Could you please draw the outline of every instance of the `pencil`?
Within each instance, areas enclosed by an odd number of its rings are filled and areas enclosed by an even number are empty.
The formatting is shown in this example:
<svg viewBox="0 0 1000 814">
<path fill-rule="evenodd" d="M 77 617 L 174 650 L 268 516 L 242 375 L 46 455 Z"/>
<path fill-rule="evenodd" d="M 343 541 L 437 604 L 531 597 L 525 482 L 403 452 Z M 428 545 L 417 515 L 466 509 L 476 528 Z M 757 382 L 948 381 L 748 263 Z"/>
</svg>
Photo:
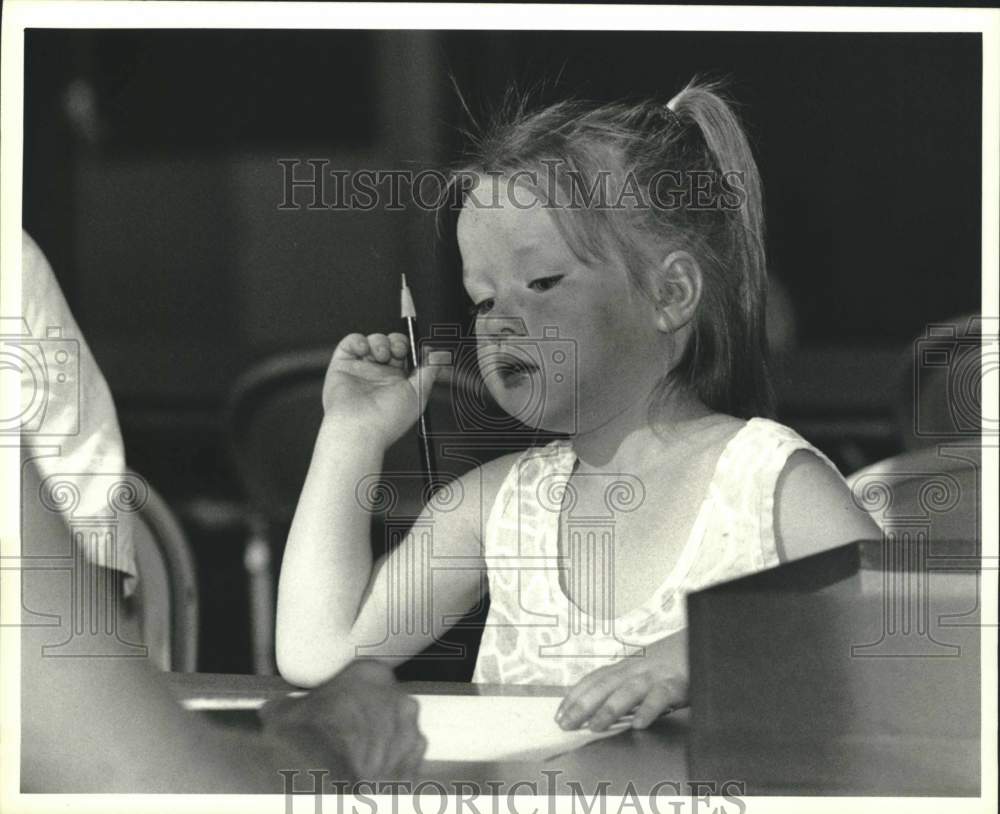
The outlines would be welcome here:
<svg viewBox="0 0 1000 814">
<path fill-rule="evenodd" d="M 415 305 L 404 273 L 401 277 L 400 310 L 402 318 L 406 326 L 410 349 L 410 360 L 413 370 L 419 366 L 419 362 L 416 338 L 417 333 Z M 424 409 L 418 419 L 418 441 L 427 489 L 428 498 L 435 487 L 435 474 L 436 468 L 430 440 L 429 422 Z"/>
</svg>

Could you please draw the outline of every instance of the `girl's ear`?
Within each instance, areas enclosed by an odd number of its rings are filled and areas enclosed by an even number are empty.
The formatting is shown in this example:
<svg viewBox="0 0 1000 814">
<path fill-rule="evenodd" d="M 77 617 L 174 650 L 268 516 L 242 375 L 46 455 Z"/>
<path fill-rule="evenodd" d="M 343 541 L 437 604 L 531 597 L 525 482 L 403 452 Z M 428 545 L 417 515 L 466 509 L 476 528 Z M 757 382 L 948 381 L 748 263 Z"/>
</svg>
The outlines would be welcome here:
<svg viewBox="0 0 1000 814">
<path fill-rule="evenodd" d="M 659 266 L 657 284 L 657 326 L 659 330 L 668 333 L 673 333 L 693 321 L 702 292 L 702 274 L 699 264 L 692 255 L 684 251 L 676 251 L 669 254 Z"/>
</svg>

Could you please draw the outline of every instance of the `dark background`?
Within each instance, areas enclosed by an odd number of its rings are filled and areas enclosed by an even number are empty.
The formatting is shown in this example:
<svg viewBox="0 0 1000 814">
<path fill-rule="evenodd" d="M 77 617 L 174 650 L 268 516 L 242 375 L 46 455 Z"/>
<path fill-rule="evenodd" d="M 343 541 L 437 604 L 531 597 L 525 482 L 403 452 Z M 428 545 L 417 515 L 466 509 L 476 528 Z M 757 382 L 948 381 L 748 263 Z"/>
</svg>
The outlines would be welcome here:
<svg viewBox="0 0 1000 814">
<path fill-rule="evenodd" d="M 432 216 L 410 209 L 403 212 L 278 211 L 283 194 L 280 158 L 325 158 L 340 169 L 441 167 L 456 157 L 464 124 L 452 79 L 476 112 L 488 108 L 512 81 L 524 87 L 547 81 L 543 99 L 572 94 L 600 100 L 651 95 L 667 100 L 696 73 L 730 77 L 764 177 L 770 269 L 792 301 L 796 338 L 779 370 L 780 417 L 830 453 L 846 472 L 899 449 L 892 417 L 899 358 L 925 325 L 980 308 L 981 42 L 979 35 L 584 32 L 84 31 L 32 30 L 26 34 L 24 225 L 46 252 L 116 397 L 131 465 L 148 477 L 180 513 L 197 549 L 204 617 L 200 669 L 222 671 L 249 670 L 245 577 L 241 566 L 245 530 L 205 506 L 240 506 L 244 500 L 226 444 L 225 403 L 234 381 L 248 366 L 279 351 L 332 345 L 347 332 L 396 329 L 398 272 L 408 273 L 424 320 L 455 320 L 463 312 L 452 248 L 437 241 Z"/>
</svg>

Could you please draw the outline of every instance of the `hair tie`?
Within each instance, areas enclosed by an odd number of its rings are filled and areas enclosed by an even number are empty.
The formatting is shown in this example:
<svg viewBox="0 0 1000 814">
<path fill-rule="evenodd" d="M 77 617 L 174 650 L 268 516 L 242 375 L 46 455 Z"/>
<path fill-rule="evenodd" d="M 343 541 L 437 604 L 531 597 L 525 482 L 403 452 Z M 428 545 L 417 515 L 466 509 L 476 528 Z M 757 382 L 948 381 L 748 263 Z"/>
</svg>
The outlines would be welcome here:
<svg viewBox="0 0 1000 814">
<path fill-rule="evenodd" d="M 665 120 L 679 126 L 683 125 L 681 119 L 678 113 L 674 110 L 673 105 L 677 97 L 673 98 L 662 107 L 662 114 Z"/>
</svg>

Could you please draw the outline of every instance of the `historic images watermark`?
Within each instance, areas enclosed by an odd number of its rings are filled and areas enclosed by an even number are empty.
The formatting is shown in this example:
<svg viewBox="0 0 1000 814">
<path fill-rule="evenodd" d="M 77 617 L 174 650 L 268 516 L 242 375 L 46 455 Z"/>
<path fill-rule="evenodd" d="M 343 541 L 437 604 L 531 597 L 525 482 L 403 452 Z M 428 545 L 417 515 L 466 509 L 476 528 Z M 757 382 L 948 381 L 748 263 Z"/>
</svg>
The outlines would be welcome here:
<svg viewBox="0 0 1000 814">
<path fill-rule="evenodd" d="M 20 318 L 0 317 L 0 371 L 20 377 L 22 399 L 15 414 L 0 416 L 0 436 L 10 436 L 19 438 L 23 435 L 51 437 L 56 444 L 59 438 L 77 434 L 79 430 L 79 341 L 64 337 L 61 326 L 48 326 L 44 336 L 33 336 L 26 321 Z M 53 427 L 51 404 L 59 405 L 60 425 Z"/>
<path fill-rule="evenodd" d="M 982 398 L 982 380 L 989 375 L 997 376 L 1000 369 L 1000 351 L 997 346 L 1000 335 L 1000 319 L 971 316 L 962 321 L 928 324 L 922 336 L 915 341 L 912 350 L 912 377 L 913 427 L 915 436 L 940 441 L 975 442 L 1000 435 L 1000 416 L 997 412 L 997 405 L 984 405 Z"/>
<path fill-rule="evenodd" d="M 603 169 L 587 176 L 561 159 L 541 159 L 541 169 L 520 169 L 512 172 L 490 171 L 481 174 L 468 171 L 447 172 L 436 169 L 409 170 L 364 168 L 350 170 L 333 168 L 328 158 L 281 158 L 277 162 L 281 169 L 282 195 L 278 211 L 317 210 L 366 212 L 414 209 L 431 212 L 446 208 L 498 209 L 509 204 L 518 209 L 532 208 L 600 211 L 673 210 L 695 211 L 738 210 L 747 201 L 744 174 L 737 171 L 663 169 L 644 179 L 629 171 L 619 175 Z"/>
<path fill-rule="evenodd" d="M 979 519 L 981 491 L 978 451 L 982 440 L 998 435 L 997 414 L 983 415 L 980 378 L 998 369 L 995 322 L 976 318 L 960 324 L 934 324 L 913 345 L 912 398 L 914 435 L 939 443 L 937 465 L 926 470 L 872 467 L 854 480 L 851 493 L 855 503 L 878 519 L 882 528 L 883 613 L 879 641 L 858 642 L 851 653 L 857 657 L 959 655 L 956 645 L 943 640 L 932 609 L 933 571 L 977 570 L 983 567 L 981 545 L 963 557 L 936 554 L 932 544 L 951 533 L 940 525 L 954 516 Z M 509 345 L 502 353 L 489 346 L 484 354 L 481 335 L 464 333 L 460 326 L 436 326 L 427 344 L 448 349 L 452 372 L 447 427 L 432 423 L 429 433 L 460 459 L 464 450 L 505 443 L 505 434 L 535 424 L 555 395 L 576 407 L 577 345 L 552 328 L 541 337 L 528 337 L 522 324 L 507 330 Z M 527 584 L 547 568 L 557 572 L 573 594 L 568 631 L 560 631 L 552 617 L 534 619 L 528 608 L 521 608 L 535 624 L 553 626 L 552 639 L 538 656 L 575 658 L 572 634 L 602 632 L 620 653 L 642 655 L 643 649 L 620 638 L 614 629 L 614 553 L 617 523 L 646 500 L 646 485 L 629 473 L 616 473 L 586 487 L 589 495 L 604 494 L 602 511 L 581 511 L 576 490 L 560 475 L 541 478 L 528 500 L 548 513 L 563 514 L 564 556 L 543 564 L 521 545 L 532 540 L 536 530 L 518 523 L 516 555 L 503 562 L 490 562 L 497 579 L 513 580 L 516 593 L 526 595 Z M 384 517 L 388 547 L 406 543 L 407 558 L 387 558 L 382 586 L 386 618 L 383 636 L 358 648 L 358 656 L 397 656 L 392 639 L 401 634 L 435 635 L 457 620 L 434 614 L 434 585 L 460 570 L 474 570 L 486 582 L 480 559 L 443 556 L 434 549 L 435 518 L 455 510 L 468 498 L 459 479 L 430 490 L 419 472 L 389 472 L 371 474 L 359 483 L 356 496 L 361 506 Z M 490 396 L 490 379 L 521 375 L 516 407 L 498 411 Z M 937 613 L 949 618 L 944 627 L 962 625 L 954 613 Z M 978 610 L 978 602 L 963 616 L 967 623 Z M 963 533 L 980 541 L 978 526 Z M 476 506 L 485 522 L 491 507 Z M 456 645 L 454 658 L 466 655 Z"/>
<path fill-rule="evenodd" d="M 614 563 L 619 521 L 643 505 L 648 490 L 639 477 L 626 473 L 577 474 L 578 487 L 569 482 L 569 470 L 532 478 L 529 463 L 516 474 L 516 520 L 502 551 L 489 551 L 490 578 L 519 598 L 518 625 L 527 624 L 539 634 L 539 658 L 577 660 L 581 655 L 579 641 L 599 635 L 610 656 L 642 656 L 645 648 L 629 641 L 616 630 Z M 435 325 L 425 344 L 449 358 L 450 382 L 445 417 L 439 413 L 428 426 L 428 437 L 455 462 L 465 461 L 477 496 L 488 492 L 475 465 L 511 443 L 510 433 L 541 425 L 552 416 L 565 419 L 564 430 L 571 435 L 575 430 L 579 398 L 577 344 L 553 328 L 543 328 L 539 337 L 528 336 L 523 324 L 511 325 L 504 317 L 483 317 L 471 335 L 456 325 Z M 436 520 L 466 505 L 469 498 L 461 479 L 428 483 L 421 472 L 391 470 L 367 475 L 358 482 L 354 496 L 362 508 L 381 517 L 387 551 L 401 546 L 401 555 L 387 557 L 373 589 L 385 614 L 384 625 L 370 641 L 356 646 L 355 656 L 392 658 L 407 655 L 402 638 L 415 635 L 436 638 L 459 620 L 435 610 L 435 588 L 452 583 L 459 572 L 485 586 L 486 575 L 482 558 L 447 555 L 435 541 Z M 550 614 L 531 609 L 525 599 L 538 581 L 560 580 L 573 595 L 565 626 Z M 561 519 L 565 553 L 555 557 L 540 557 L 537 527 L 526 519 L 538 512 Z M 509 641 L 517 634 L 517 625 L 502 626 L 494 620 L 485 634 Z M 427 658 L 465 658 L 465 646 L 441 643 L 445 652 L 437 651 Z M 491 507 L 480 502 L 472 508 L 485 522 Z M 494 343 L 488 338 L 503 334 L 503 343 Z M 581 501 L 582 491 L 599 501 Z"/>
<path fill-rule="evenodd" d="M 39 482 L 30 459 L 22 466 L 21 533 L 22 541 L 42 534 L 43 539 L 33 539 L 30 552 L 4 565 L 3 569 L 22 579 L 22 603 L 19 619 L 3 619 L 3 626 L 54 628 L 61 639 L 42 646 L 42 657 L 147 657 L 148 646 L 130 641 L 124 630 L 122 581 L 115 575 L 126 570 L 120 554 L 123 536 L 129 534 L 149 496 L 149 485 L 137 473 L 54 472 Z M 36 607 L 33 580 L 54 578 L 62 580 L 65 600 L 57 607 Z"/>
<path fill-rule="evenodd" d="M 544 477 L 524 497 L 550 515 L 562 514 L 562 531 L 566 538 L 565 554 L 542 559 L 533 548 L 536 528 L 518 522 L 512 531 L 511 551 L 490 556 L 491 581 L 506 583 L 510 593 L 519 597 L 519 621 L 507 630 L 490 630 L 490 634 L 512 639 L 521 624 L 529 624 L 540 636 L 538 658 L 574 660 L 594 652 L 578 650 L 581 638 L 600 636 L 608 649 L 607 656 L 642 656 L 645 647 L 628 641 L 616 628 L 614 565 L 618 521 L 622 515 L 635 511 L 645 500 L 646 490 L 641 480 L 632 474 L 587 475 L 587 492 L 602 495 L 601 506 L 578 507 L 579 491 L 558 474 Z M 404 556 L 388 556 L 375 589 L 383 593 L 378 599 L 386 616 L 378 640 L 356 645 L 355 656 L 390 658 L 409 656 L 397 637 L 415 635 L 436 637 L 459 620 L 435 610 L 434 591 L 460 571 L 471 572 L 483 586 L 486 576 L 482 559 L 440 554 L 435 549 L 435 519 L 468 499 L 458 480 L 444 484 L 423 504 L 407 495 L 406 484 L 411 480 L 417 489 L 427 489 L 420 475 L 388 472 L 363 478 L 356 495 L 364 509 L 384 515 L 388 547 L 403 546 Z M 540 579 L 564 582 L 572 595 L 564 628 L 553 615 L 540 613 L 526 604 L 531 585 Z M 427 658 L 462 658 L 467 654 L 456 644 L 449 654 L 435 653 Z M 489 506 L 476 507 L 488 513 Z"/>
<path fill-rule="evenodd" d="M 0 323 L 0 370 L 19 379 L 20 398 L 12 414 L 0 416 L 0 440 L 3 454 L 18 456 L 22 477 L 20 525 L 22 550 L 17 557 L 3 557 L 0 575 L 4 580 L 20 578 L 23 590 L 18 618 L 2 618 L 1 626 L 54 628 L 63 639 L 43 645 L 43 657 L 98 657 L 147 656 L 147 647 L 128 641 L 122 633 L 120 581 L 113 574 L 122 567 L 121 546 L 130 525 L 149 497 L 149 486 L 141 476 L 127 471 L 78 471 L 86 462 L 62 458 L 63 444 L 80 434 L 80 342 L 66 336 L 62 326 L 48 325 L 43 336 L 33 336 L 24 318 L 1 318 Z M 64 581 L 66 601 L 60 608 L 33 607 L 32 575 L 43 580 L 56 576 Z M 34 460 L 45 461 L 44 467 L 35 468 Z"/>
<path fill-rule="evenodd" d="M 391 813 L 397 814 L 401 798 L 418 814 L 443 814 L 455 800 L 458 811 L 473 814 L 552 814 L 558 810 L 565 811 L 567 799 L 573 814 L 619 814 L 625 810 L 640 814 L 741 814 L 746 811 L 745 782 L 734 780 L 719 781 L 701 780 L 676 781 L 663 779 L 648 787 L 629 781 L 623 790 L 613 790 L 611 782 L 597 778 L 585 787 L 580 781 L 563 778 L 560 770 L 541 770 L 541 779 L 476 782 L 461 780 L 444 783 L 433 780 L 384 782 L 376 781 L 343 782 L 331 777 L 326 770 L 281 770 L 286 814 L 309 811 L 320 814 L 324 811 L 324 794 L 337 796 L 329 800 L 336 814 L 373 814 L 380 809 L 385 810 L 374 797 L 391 795 Z M 538 803 L 541 796 L 546 802 L 543 807 Z M 305 805 L 296 806 L 297 799 Z"/>
<path fill-rule="evenodd" d="M 922 454 L 903 456 L 885 465 L 873 466 L 853 478 L 852 495 L 856 504 L 877 519 L 882 531 L 882 619 L 879 639 L 852 646 L 853 657 L 960 657 L 961 646 L 947 639 L 948 628 L 980 627 L 980 572 L 998 565 L 984 557 L 981 529 L 981 451 L 984 444 L 996 445 L 1000 422 L 995 405 L 983 405 L 983 379 L 1000 371 L 1000 319 L 972 316 L 958 322 L 929 324 L 912 346 L 912 364 L 906 372 L 900 395 L 911 422 L 911 435 Z M 960 612 L 945 611 L 935 593 L 934 574 L 963 573 L 977 575 L 975 595 L 969 600 L 973 605 Z M 960 550 L 943 545 L 964 540 L 970 543 Z"/>
</svg>

